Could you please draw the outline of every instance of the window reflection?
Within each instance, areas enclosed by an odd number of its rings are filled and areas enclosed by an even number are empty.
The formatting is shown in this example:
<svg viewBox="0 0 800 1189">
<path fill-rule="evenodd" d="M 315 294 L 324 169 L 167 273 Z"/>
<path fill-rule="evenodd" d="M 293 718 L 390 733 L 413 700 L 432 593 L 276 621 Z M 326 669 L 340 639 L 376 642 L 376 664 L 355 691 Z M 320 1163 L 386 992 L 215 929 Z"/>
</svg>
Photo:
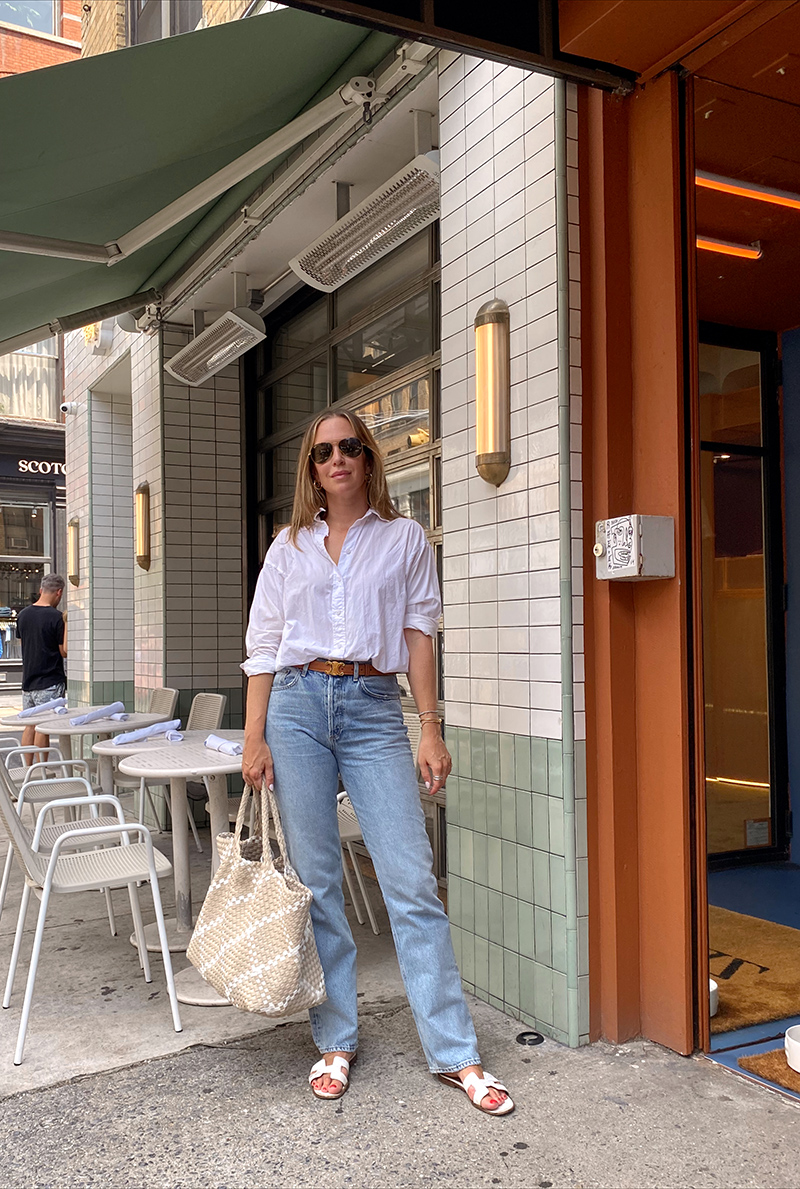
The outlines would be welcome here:
<svg viewBox="0 0 800 1189">
<path fill-rule="evenodd" d="M 430 302 L 428 292 L 423 292 L 384 315 L 343 341 L 337 348 L 337 394 L 340 399 L 377 379 L 432 353 Z"/>
<path fill-rule="evenodd" d="M 430 468 L 427 460 L 420 464 L 387 474 L 387 482 L 391 498 L 400 513 L 416 520 L 427 530 L 431 527 L 431 507 Z"/>
<path fill-rule="evenodd" d="M 375 437 L 385 458 L 389 458 L 406 450 L 429 444 L 430 438 L 430 385 L 428 377 L 423 377 L 356 407 L 354 412 L 362 418 Z"/>
<path fill-rule="evenodd" d="M 11 505 L 0 506 L 0 555 L 13 556 L 44 556 L 48 551 L 46 538 L 49 516 L 46 509 L 39 507 Z"/>
<path fill-rule="evenodd" d="M 759 357 L 755 352 L 724 346 L 701 344 L 699 353 L 700 413 L 701 437 L 702 441 L 717 441 L 740 445 L 761 446 L 761 402 Z"/>
<path fill-rule="evenodd" d="M 277 332 L 273 341 L 271 367 L 276 368 L 308 349 L 327 335 L 328 328 L 327 307 L 326 299 L 322 299 L 280 328 Z"/>
<path fill-rule="evenodd" d="M 327 404 L 327 366 L 325 356 L 320 356 L 287 375 L 270 387 L 265 394 L 265 419 L 272 418 L 272 422 L 266 432 L 274 433 L 304 420 L 325 408 Z"/>
<path fill-rule="evenodd" d="M 298 454 L 301 438 L 295 438 L 289 442 L 279 446 L 267 453 L 265 460 L 265 484 L 268 497 L 275 497 L 287 500 L 290 504 L 293 497 L 298 459 Z"/>
</svg>

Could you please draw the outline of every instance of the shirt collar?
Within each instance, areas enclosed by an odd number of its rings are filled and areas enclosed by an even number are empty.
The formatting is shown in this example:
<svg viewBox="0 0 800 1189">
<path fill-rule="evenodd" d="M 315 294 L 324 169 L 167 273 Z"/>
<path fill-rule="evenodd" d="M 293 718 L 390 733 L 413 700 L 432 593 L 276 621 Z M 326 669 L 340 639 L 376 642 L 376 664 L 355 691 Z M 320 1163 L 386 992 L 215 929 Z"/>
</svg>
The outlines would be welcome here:
<svg viewBox="0 0 800 1189">
<path fill-rule="evenodd" d="M 321 507 L 315 515 L 311 528 L 317 533 L 324 536 L 328 535 L 329 529 L 327 522 L 323 517 L 325 509 Z M 354 525 L 365 523 L 371 516 L 383 521 L 376 509 L 370 506 L 365 514 L 354 523 Z"/>
</svg>

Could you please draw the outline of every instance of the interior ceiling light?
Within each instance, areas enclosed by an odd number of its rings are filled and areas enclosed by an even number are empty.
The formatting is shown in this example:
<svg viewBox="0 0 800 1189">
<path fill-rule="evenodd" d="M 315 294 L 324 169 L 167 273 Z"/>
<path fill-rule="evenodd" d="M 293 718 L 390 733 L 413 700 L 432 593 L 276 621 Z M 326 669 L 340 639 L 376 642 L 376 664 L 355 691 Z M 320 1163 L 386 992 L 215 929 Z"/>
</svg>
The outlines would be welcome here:
<svg viewBox="0 0 800 1189">
<path fill-rule="evenodd" d="M 196 387 L 237 359 L 253 346 L 266 337 L 263 319 L 246 307 L 238 307 L 224 315 L 196 336 L 165 365 L 167 372 L 181 383 Z"/>
<path fill-rule="evenodd" d="M 800 210 L 800 195 L 794 193 L 722 176 L 698 170 L 695 176 L 696 185 L 702 188 L 781 206 Z"/>
<path fill-rule="evenodd" d="M 411 236 L 439 217 L 439 180 L 438 151 L 418 156 L 358 206 L 340 219 L 326 232 L 289 262 L 291 269 L 310 286 L 325 292 L 332 292 Z"/>
<path fill-rule="evenodd" d="M 724 255 L 753 260 L 761 259 L 762 254 L 761 242 L 755 241 L 750 246 L 699 235 L 696 240 L 696 247 L 701 250 L 709 251 Z"/>
</svg>

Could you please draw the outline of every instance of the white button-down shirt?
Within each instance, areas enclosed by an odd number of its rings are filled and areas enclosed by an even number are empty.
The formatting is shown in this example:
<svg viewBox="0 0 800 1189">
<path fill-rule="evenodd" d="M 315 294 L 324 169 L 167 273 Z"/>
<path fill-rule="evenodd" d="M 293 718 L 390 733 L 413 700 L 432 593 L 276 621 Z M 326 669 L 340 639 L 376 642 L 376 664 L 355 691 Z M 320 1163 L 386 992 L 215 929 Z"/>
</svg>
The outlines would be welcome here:
<svg viewBox="0 0 800 1189">
<path fill-rule="evenodd" d="M 289 543 L 287 528 L 279 532 L 264 561 L 250 613 L 246 639 L 247 659 L 241 666 L 250 677 L 323 658 L 370 662 L 384 673 L 407 672 L 409 655 L 403 632 L 410 627 L 434 637 L 442 606 L 433 552 L 419 523 L 403 517 L 385 521 L 372 508 L 348 530 L 337 566 L 324 547 L 329 525 L 317 515 L 313 525 L 299 533 L 296 547 Z"/>
</svg>

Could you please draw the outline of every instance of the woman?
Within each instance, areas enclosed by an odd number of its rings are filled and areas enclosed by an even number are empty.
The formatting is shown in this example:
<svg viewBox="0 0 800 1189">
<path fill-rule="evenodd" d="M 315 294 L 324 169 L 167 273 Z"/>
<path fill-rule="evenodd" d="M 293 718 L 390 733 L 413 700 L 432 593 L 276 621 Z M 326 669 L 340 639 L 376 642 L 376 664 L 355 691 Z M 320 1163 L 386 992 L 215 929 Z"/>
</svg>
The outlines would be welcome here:
<svg viewBox="0 0 800 1189">
<path fill-rule="evenodd" d="M 444 787 L 452 763 L 440 733 L 432 642 L 441 608 L 433 555 L 420 524 L 399 515 L 390 501 L 379 447 L 364 422 L 353 414 L 328 411 L 318 416 L 305 434 L 301 448 L 291 525 L 276 536 L 260 575 L 248 626 L 245 671 L 249 676 L 243 766 L 244 780 L 259 788 L 262 778 L 275 787 L 290 858 L 300 878 L 313 891 L 312 921 L 329 997 L 310 1012 L 313 1038 L 322 1056 L 308 1078 L 315 1096 L 335 1100 L 345 1093 L 357 1045 L 356 950 L 345 914 L 336 801 L 339 773 L 353 804 L 378 877 L 391 922 L 401 972 L 429 1067 L 440 1079 L 464 1091 L 476 1107 L 489 1114 L 508 1114 L 515 1106 L 504 1087 L 481 1069 L 474 1030 L 461 988 L 446 916 L 438 897 L 412 754 L 402 715 L 396 672 L 406 672 L 422 723 L 418 762 L 431 796 Z"/>
</svg>

